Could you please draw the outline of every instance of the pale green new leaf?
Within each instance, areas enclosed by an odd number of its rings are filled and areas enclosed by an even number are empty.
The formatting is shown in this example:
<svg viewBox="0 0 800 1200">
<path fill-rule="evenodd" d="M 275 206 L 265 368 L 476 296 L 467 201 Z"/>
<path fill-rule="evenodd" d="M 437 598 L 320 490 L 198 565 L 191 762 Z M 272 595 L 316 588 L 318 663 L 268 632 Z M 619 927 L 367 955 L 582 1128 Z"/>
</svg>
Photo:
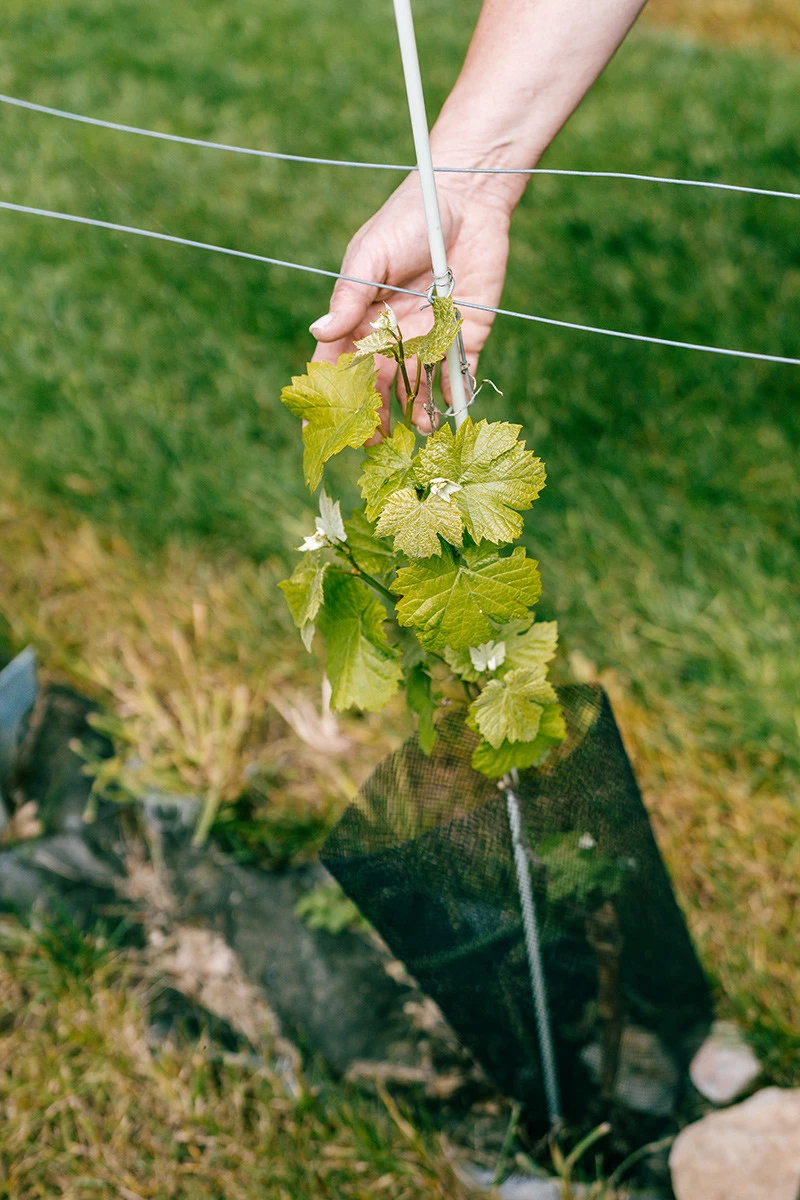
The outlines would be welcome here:
<svg viewBox="0 0 800 1200">
<path fill-rule="evenodd" d="M 361 447 L 378 427 L 382 400 L 374 384 L 376 372 L 373 362 L 368 359 L 356 364 L 352 363 L 352 355 L 341 355 L 336 366 L 327 362 L 310 362 L 307 375 L 292 378 L 292 385 L 282 388 L 281 399 L 294 415 L 307 422 L 302 433 L 304 448 L 304 472 L 308 487 L 313 491 L 320 483 L 324 462 L 348 446 Z"/>
<path fill-rule="evenodd" d="M 379 354 L 393 358 L 398 362 L 400 358 L 400 347 L 398 341 L 388 329 L 378 329 L 355 342 L 355 348 L 356 352 L 354 361 L 359 362 L 365 357 Z"/>
<path fill-rule="evenodd" d="M 399 342 L 400 334 L 398 321 L 391 307 L 386 303 L 384 309 L 375 321 L 369 323 L 374 332 L 355 342 L 356 353 L 355 362 L 367 355 L 382 354 L 393 358 L 398 362 L 400 358 Z"/>
<path fill-rule="evenodd" d="M 506 653 L 504 665 L 505 671 L 521 668 L 542 669 L 552 660 L 556 652 L 558 641 L 558 630 L 557 621 L 535 622 L 527 631 L 516 634 L 508 634 L 501 630 L 497 636 L 505 641 Z"/>
<path fill-rule="evenodd" d="M 285 595 L 292 618 L 296 626 L 301 632 L 306 649 L 310 650 L 314 629 L 314 621 L 323 602 L 324 593 L 323 588 L 325 575 L 330 565 L 329 561 L 323 559 L 318 551 L 305 555 L 289 578 L 279 584 Z"/>
<path fill-rule="evenodd" d="M 368 520 L 375 520 L 379 515 L 386 500 L 392 493 L 406 485 L 413 477 L 412 457 L 415 449 L 415 436 L 412 430 L 399 423 L 391 436 L 383 439 L 378 445 L 367 448 L 366 457 L 358 483 L 365 506 Z"/>
<path fill-rule="evenodd" d="M 383 628 L 386 612 L 367 586 L 354 576 L 331 572 L 326 580 L 324 605 L 319 613 L 318 626 L 326 641 L 327 655 L 327 672 L 332 688 L 331 706 L 339 711 L 352 707 L 374 712 L 380 710 L 397 691 L 402 677 L 402 669 L 396 653 L 388 644 Z"/>
<path fill-rule="evenodd" d="M 345 522 L 348 546 L 357 566 L 368 574 L 383 578 L 398 566 L 398 557 L 388 541 L 377 537 L 374 526 L 367 518 L 362 507 L 353 511 L 350 518 Z"/>
<path fill-rule="evenodd" d="M 539 597 L 541 589 L 537 563 L 527 557 L 523 548 L 517 547 L 510 556 L 502 558 L 479 548 L 471 548 L 458 558 L 449 547 L 444 547 L 441 558 L 422 560 L 400 570 L 392 586 L 402 596 L 396 607 L 399 624 L 416 628 L 421 641 L 428 649 L 441 650 L 448 646 L 456 650 L 480 645 L 490 639 L 495 631 L 494 622 L 504 622 L 524 615 Z"/>
<path fill-rule="evenodd" d="M 458 505 L 470 534 L 476 542 L 486 540 L 497 544 L 515 540 L 521 533 L 523 520 L 519 513 L 531 507 L 544 485 L 546 476 L 542 462 L 517 439 L 522 426 L 507 423 L 480 421 L 475 425 L 468 416 L 455 434 L 447 424 L 430 437 L 415 462 L 415 474 L 419 483 L 429 487 L 436 479 L 445 478 L 461 485 L 451 498 Z"/>
<path fill-rule="evenodd" d="M 395 550 L 402 551 L 411 558 L 424 558 L 441 555 L 440 535 L 453 545 L 460 546 L 462 541 L 463 520 L 459 511 L 451 502 L 433 494 L 421 501 L 413 487 L 407 487 L 394 492 L 386 501 L 376 526 L 377 536 L 393 536 Z"/>
<path fill-rule="evenodd" d="M 545 705 L 556 700 L 555 693 L 545 677 L 543 668 L 539 670 L 522 668 L 510 671 L 503 678 L 489 681 L 469 708 L 468 723 L 496 750 L 505 741 L 513 743 L 533 741 L 537 736 Z"/>
<path fill-rule="evenodd" d="M 457 336 L 462 324 L 462 318 L 457 314 L 452 297 L 442 297 L 434 296 L 432 300 L 434 323 L 428 334 L 413 338 L 404 343 L 404 358 L 419 356 L 423 365 L 433 366 L 443 359 Z"/>
<path fill-rule="evenodd" d="M 554 747 L 566 738 L 566 728 L 560 706 L 557 702 L 546 705 L 542 714 L 538 731 L 534 741 L 513 743 L 505 740 L 497 749 L 485 740 L 481 741 L 473 753 L 471 762 L 474 769 L 491 778 L 498 778 L 507 774 L 512 768 L 527 769 L 539 764 Z"/>
</svg>

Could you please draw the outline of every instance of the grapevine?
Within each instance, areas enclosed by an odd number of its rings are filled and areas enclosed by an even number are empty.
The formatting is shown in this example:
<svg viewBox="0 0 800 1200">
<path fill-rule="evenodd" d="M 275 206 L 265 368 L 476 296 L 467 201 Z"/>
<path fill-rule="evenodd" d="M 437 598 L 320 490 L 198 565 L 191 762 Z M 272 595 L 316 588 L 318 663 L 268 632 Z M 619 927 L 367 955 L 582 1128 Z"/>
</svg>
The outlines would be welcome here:
<svg viewBox="0 0 800 1200">
<path fill-rule="evenodd" d="M 520 438 L 521 426 L 502 421 L 473 421 L 469 415 L 455 432 L 446 421 L 424 438 L 410 422 L 423 375 L 429 382 L 458 334 L 461 321 L 451 298 L 433 297 L 433 326 L 427 334 L 406 340 L 388 304 L 365 337 L 335 363 L 313 362 L 282 391 L 281 401 L 303 422 L 304 475 L 312 493 L 322 484 L 325 463 L 347 447 L 365 447 L 359 485 L 363 504 L 344 519 L 340 505 L 322 487 L 315 527 L 299 547 L 303 557 L 282 588 L 307 651 L 318 635 L 324 640 L 333 708 L 379 711 L 403 688 L 410 710 L 418 717 L 420 747 L 429 754 L 435 745 L 437 714 L 458 696 L 466 709 L 466 722 L 479 738 L 472 760 L 474 768 L 492 778 L 539 763 L 566 734 L 560 704 L 546 674 L 557 647 L 557 623 L 534 620 L 533 610 L 542 590 L 537 564 L 517 542 L 523 529 L 523 512 L 531 508 L 545 484 L 545 467 Z M 377 354 L 396 360 L 408 399 L 393 427 L 378 444 L 366 446 L 380 425 L 381 397 L 375 386 Z"/>
</svg>

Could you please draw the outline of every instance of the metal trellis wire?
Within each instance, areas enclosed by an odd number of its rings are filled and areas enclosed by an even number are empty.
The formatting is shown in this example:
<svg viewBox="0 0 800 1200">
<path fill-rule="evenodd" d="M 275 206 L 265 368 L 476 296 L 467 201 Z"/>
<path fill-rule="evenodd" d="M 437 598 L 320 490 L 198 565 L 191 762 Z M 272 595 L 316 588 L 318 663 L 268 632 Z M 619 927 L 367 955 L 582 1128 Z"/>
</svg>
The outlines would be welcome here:
<svg viewBox="0 0 800 1200">
<path fill-rule="evenodd" d="M 253 148 L 159 131 L 84 115 L 11 96 L 0 94 L 0 103 L 26 110 L 108 130 L 147 137 L 162 141 L 272 160 L 348 168 L 405 172 L 418 171 L 416 165 L 337 159 L 296 154 Z M 771 189 L 714 181 L 687 179 L 618 171 L 590 171 L 574 169 L 455 166 L 434 166 L 436 174 L 540 175 L 632 181 L 707 189 L 765 197 L 800 200 L 800 192 Z"/>
<path fill-rule="evenodd" d="M 416 296 L 423 300 L 427 299 L 427 293 L 375 280 L 368 280 L 331 270 L 160 232 L 93 218 L 4 201 L 0 201 L 0 209 L 133 235 L 155 240 L 334 279 L 341 279 L 382 292 Z M 480 304 L 456 297 L 458 307 L 483 311 L 556 327 L 650 344 L 696 351 L 742 359 L 800 367 L 800 357 L 776 355 L 731 348 L 720 347 L 605 328 Z"/>
</svg>

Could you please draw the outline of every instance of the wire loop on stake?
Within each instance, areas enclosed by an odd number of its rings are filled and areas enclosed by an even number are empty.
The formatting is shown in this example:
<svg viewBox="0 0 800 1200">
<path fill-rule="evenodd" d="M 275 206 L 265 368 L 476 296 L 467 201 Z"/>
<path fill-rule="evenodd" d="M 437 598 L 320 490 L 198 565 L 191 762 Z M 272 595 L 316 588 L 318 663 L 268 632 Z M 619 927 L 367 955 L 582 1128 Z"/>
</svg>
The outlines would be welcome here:
<svg viewBox="0 0 800 1200">
<path fill-rule="evenodd" d="M 435 279 L 427 291 L 426 295 L 428 300 L 428 303 L 432 305 L 434 296 L 448 298 L 453 295 L 455 287 L 455 279 L 451 269 L 448 265 L 446 273 L 446 283 L 441 284 Z"/>
</svg>

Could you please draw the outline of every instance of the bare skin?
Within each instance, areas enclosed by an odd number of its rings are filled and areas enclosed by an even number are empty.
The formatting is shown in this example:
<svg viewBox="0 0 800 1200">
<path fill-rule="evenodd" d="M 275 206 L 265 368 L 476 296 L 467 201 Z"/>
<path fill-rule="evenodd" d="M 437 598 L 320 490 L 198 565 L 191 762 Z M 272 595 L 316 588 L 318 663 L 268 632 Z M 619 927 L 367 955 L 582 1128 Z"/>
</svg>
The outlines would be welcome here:
<svg viewBox="0 0 800 1200">
<path fill-rule="evenodd" d="M 532 168 L 611 59 L 644 5 L 645 0 L 485 0 L 461 73 L 430 135 L 435 166 Z M 439 175 L 437 182 L 444 235 L 458 299 L 497 307 L 506 275 L 510 219 L 528 181 L 528 176 Z M 341 267 L 345 274 L 424 292 L 431 284 L 430 256 L 418 178 L 410 174 L 373 217 L 360 228 L 349 244 Z M 418 298 L 339 280 L 333 290 L 328 313 L 310 326 L 318 344 L 313 359 L 332 361 L 353 348 L 353 341 L 366 334 L 387 299 L 391 303 L 406 337 L 429 329 L 430 315 Z M 492 325 L 493 314 L 464 309 L 463 339 L 473 374 Z M 384 398 L 384 424 L 388 421 L 389 400 L 397 365 L 382 359 L 377 384 Z M 423 429 L 426 425 L 424 388 L 418 399 L 414 418 Z"/>
</svg>

